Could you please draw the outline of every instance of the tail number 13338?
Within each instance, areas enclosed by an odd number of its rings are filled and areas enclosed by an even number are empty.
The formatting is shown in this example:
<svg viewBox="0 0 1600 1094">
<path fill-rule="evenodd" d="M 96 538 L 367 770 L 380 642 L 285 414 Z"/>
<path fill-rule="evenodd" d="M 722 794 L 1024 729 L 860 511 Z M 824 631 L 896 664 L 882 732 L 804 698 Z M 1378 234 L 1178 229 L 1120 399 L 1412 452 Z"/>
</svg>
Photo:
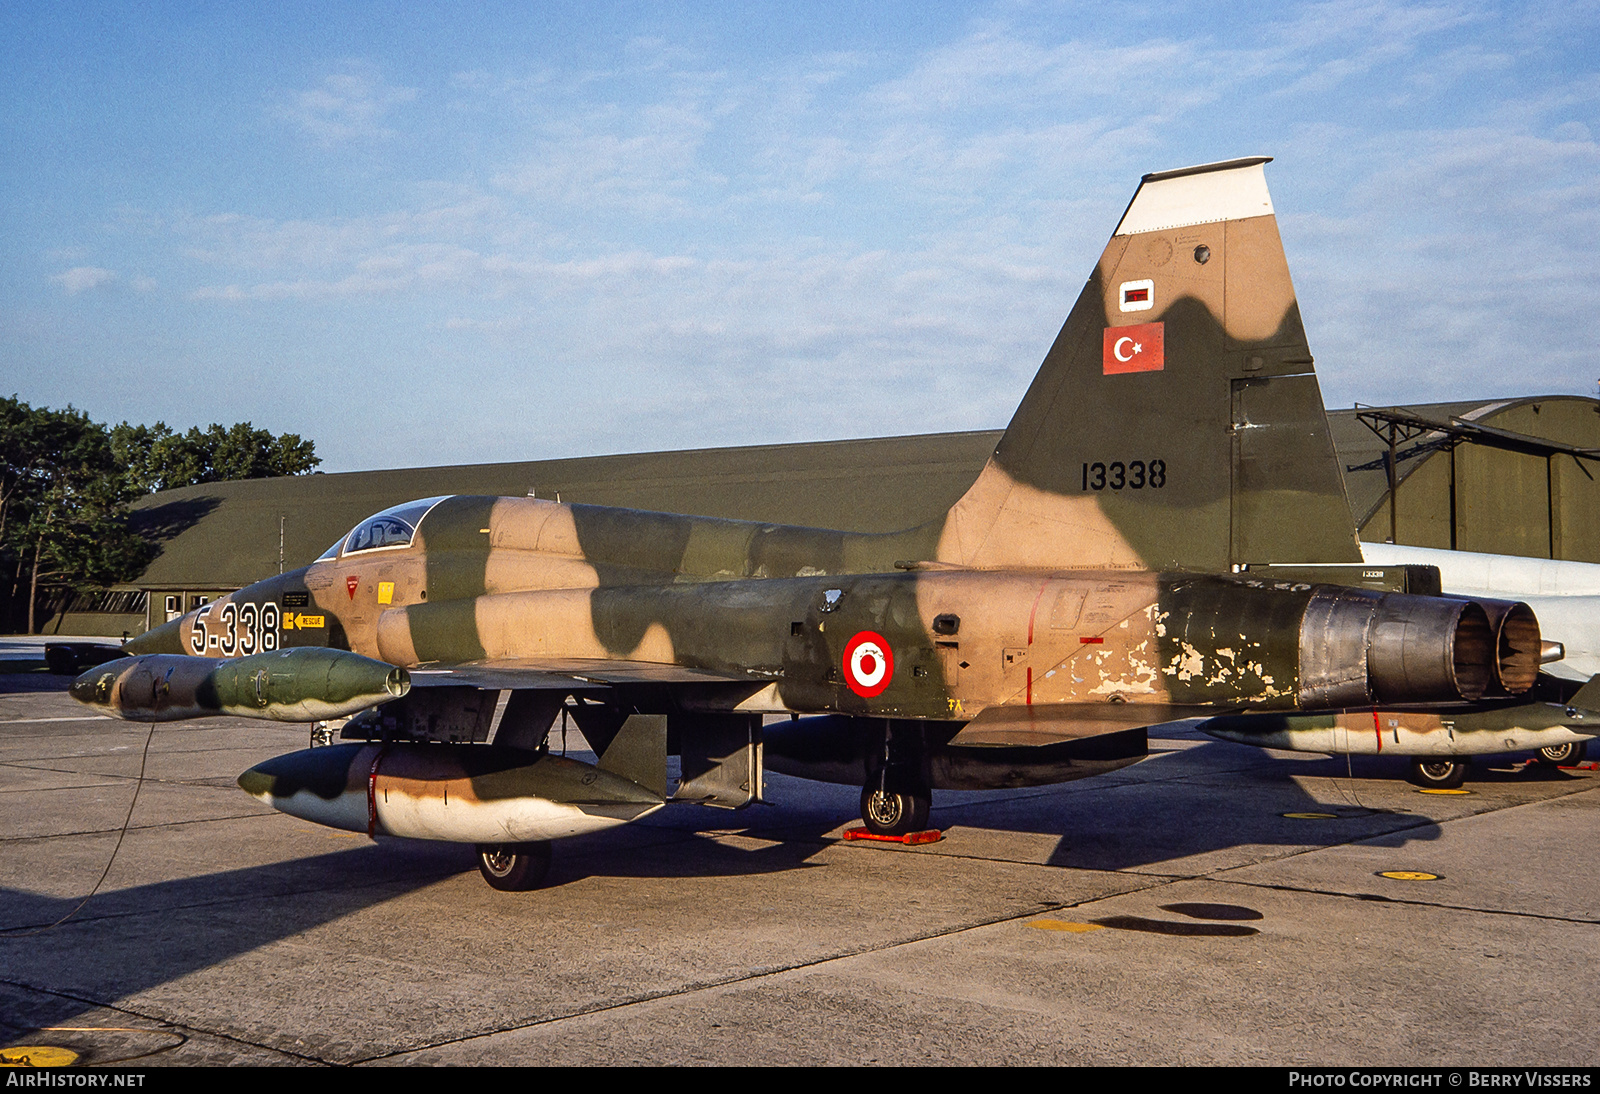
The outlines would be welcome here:
<svg viewBox="0 0 1600 1094">
<path fill-rule="evenodd" d="M 1146 460 L 1082 463 L 1082 489 L 1086 490 L 1159 489 L 1166 485 L 1167 469 L 1164 459 Z"/>
</svg>

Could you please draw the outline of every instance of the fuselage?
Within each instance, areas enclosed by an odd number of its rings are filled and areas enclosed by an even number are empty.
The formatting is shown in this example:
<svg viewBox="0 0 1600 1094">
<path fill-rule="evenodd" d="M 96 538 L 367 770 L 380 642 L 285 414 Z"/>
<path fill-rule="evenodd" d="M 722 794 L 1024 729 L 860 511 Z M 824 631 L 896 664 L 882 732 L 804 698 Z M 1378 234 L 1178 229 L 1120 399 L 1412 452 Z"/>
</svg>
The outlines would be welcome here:
<svg viewBox="0 0 1600 1094">
<path fill-rule="evenodd" d="M 1376 600 L 1319 586 L 1140 570 L 974 569 L 940 562 L 937 528 L 880 536 L 572 505 L 529 498 L 450 497 L 405 505 L 370 518 L 311 566 L 239 590 L 134 643 L 141 653 L 181 644 L 181 653 L 231 658 L 282 645 L 330 645 L 401 666 L 515 663 L 571 671 L 605 660 L 679 666 L 719 674 L 743 686 L 703 699 L 681 690 L 672 701 L 754 712 L 838 713 L 895 718 L 967 720 L 994 706 L 1102 703 L 1291 710 L 1368 697 L 1366 649 L 1352 665 L 1333 665 L 1315 648 L 1339 622 L 1308 622 L 1313 601 L 1363 631 Z M 1481 684 L 1457 683 L 1447 647 L 1466 621 L 1442 616 L 1425 627 L 1450 698 L 1475 698 Z"/>
</svg>

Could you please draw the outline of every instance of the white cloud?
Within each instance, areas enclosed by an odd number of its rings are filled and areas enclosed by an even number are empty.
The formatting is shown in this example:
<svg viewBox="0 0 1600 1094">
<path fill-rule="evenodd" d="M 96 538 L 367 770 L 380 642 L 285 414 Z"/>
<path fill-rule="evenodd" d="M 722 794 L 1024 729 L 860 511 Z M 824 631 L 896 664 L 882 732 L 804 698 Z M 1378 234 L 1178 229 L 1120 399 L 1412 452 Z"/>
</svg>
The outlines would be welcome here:
<svg viewBox="0 0 1600 1094">
<path fill-rule="evenodd" d="M 685 51 L 637 40 L 605 71 L 539 68 L 531 75 L 467 71 L 450 81 L 449 121 L 470 128 L 471 155 L 384 184 L 385 210 L 344 217 L 267 217 L 262 208 L 172 219 L 163 230 L 181 251 L 189 300 L 245 321 L 266 313 L 294 321 L 322 302 L 311 327 L 341 336 L 294 352 L 334 369 L 379 342 L 393 382 L 423 394 L 442 436 L 471 458 L 991 426 L 1005 422 L 1143 171 L 1261 151 L 1279 155 L 1269 175 L 1325 390 L 1342 402 L 1450 398 L 1561 384 L 1595 340 L 1592 295 L 1600 268 L 1586 247 L 1600 225 L 1600 160 L 1589 123 L 1600 87 L 1593 75 L 1526 81 L 1528 55 L 1475 6 L 1337 1 L 1285 9 L 1247 34 L 1150 21 L 1164 37 L 1142 42 L 991 22 L 914 56 L 853 54 L 783 60 L 770 71 L 713 69 Z M 287 117 L 329 144 L 375 133 L 411 94 L 359 67 L 299 95 Z M 350 456 L 363 464 L 434 458 L 409 449 Z"/>
<path fill-rule="evenodd" d="M 394 131 L 384 126 L 381 121 L 395 106 L 416 100 L 417 89 L 387 84 L 371 65 L 352 62 L 341 72 L 326 76 L 317 86 L 288 94 L 285 101 L 271 111 L 275 116 L 295 125 L 327 146 L 365 139 L 379 139 L 394 135 Z"/>
<path fill-rule="evenodd" d="M 115 280 L 116 274 L 108 269 L 90 266 L 79 266 L 52 276 L 50 280 L 62 286 L 68 295 L 75 295 L 91 290 Z"/>
</svg>

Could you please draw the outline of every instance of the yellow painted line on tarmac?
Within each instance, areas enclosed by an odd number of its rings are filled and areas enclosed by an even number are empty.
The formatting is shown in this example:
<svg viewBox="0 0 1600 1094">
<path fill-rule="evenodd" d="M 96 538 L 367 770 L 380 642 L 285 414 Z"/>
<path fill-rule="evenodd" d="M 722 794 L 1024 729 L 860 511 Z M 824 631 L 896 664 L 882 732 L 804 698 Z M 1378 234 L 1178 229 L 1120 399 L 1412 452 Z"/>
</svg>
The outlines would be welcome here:
<svg viewBox="0 0 1600 1094">
<path fill-rule="evenodd" d="M 1445 795 L 1468 795 L 1473 792 L 1465 789 L 1452 789 L 1422 788 L 1417 791 L 1422 794 Z"/>
<path fill-rule="evenodd" d="M 1313 812 L 1289 812 L 1281 815 L 1285 818 L 1292 819 L 1337 819 L 1338 815 L 1333 813 Z"/>
<path fill-rule="evenodd" d="M 58 1046 L 13 1046 L 0 1051 L 0 1067 L 60 1067 L 69 1066 L 78 1059 L 78 1053 Z"/>
<path fill-rule="evenodd" d="M 1029 926 L 1040 929 L 1078 933 L 1082 933 L 1106 929 L 1099 924 L 1064 921 L 1049 919 L 1041 919 L 1030 923 Z"/>
<path fill-rule="evenodd" d="M 1377 876 L 1393 880 L 1424 881 L 1439 880 L 1442 876 L 1422 871 L 1411 871 L 1397 870 L 1377 872 Z"/>
</svg>

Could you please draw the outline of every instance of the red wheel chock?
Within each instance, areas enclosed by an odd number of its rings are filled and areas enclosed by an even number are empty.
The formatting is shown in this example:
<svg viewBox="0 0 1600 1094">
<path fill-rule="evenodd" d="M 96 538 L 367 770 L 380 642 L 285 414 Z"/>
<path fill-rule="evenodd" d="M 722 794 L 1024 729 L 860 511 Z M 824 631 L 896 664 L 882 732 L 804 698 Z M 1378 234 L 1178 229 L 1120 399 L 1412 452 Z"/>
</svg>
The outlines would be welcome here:
<svg viewBox="0 0 1600 1094">
<path fill-rule="evenodd" d="M 864 827 L 847 828 L 842 835 L 845 841 L 865 841 L 898 843 L 906 845 L 916 845 L 934 843 L 943 839 L 942 831 L 932 829 L 900 835 L 884 835 L 872 833 Z"/>
</svg>

